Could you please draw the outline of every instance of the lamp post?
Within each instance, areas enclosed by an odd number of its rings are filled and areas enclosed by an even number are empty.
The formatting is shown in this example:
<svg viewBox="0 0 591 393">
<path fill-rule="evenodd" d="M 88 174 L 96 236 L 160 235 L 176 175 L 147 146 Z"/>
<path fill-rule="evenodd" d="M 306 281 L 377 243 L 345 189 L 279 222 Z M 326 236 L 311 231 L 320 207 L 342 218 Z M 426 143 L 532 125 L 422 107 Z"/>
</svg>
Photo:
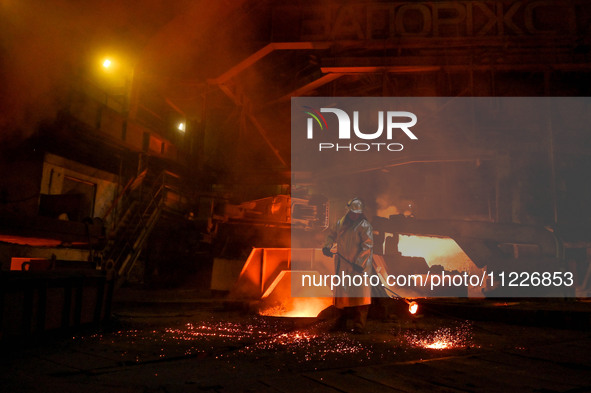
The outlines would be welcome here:
<svg viewBox="0 0 591 393">
<path fill-rule="evenodd" d="M 134 116 L 138 106 L 133 104 L 137 99 L 137 90 L 134 85 L 134 68 L 128 65 L 122 58 L 111 56 L 100 58 L 100 69 L 99 78 L 100 84 L 99 88 L 105 92 L 106 98 L 105 104 L 113 109 L 117 110 L 128 115 L 133 114 Z M 108 99 L 112 99 L 111 104 Z"/>
</svg>

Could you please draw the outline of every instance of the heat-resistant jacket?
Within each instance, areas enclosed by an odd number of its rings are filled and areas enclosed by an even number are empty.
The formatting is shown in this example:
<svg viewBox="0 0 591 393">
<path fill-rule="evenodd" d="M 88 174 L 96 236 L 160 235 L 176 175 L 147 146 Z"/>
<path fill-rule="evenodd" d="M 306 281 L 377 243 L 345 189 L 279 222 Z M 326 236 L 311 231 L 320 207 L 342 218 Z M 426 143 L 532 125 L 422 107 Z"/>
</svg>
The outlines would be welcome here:
<svg viewBox="0 0 591 393">
<path fill-rule="evenodd" d="M 336 242 L 337 254 L 334 258 L 335 266 L 335 274 L 341 277 L 343 274 L 351 276 L 362 275 L 367 272 L 367 282 L 372 271 L 373 241 L 373 229 L 370 223 L 363 215 L 354 221 L 350 220 L 346 215 L 337 221 L 335 227 L 330 230 L 324 247 L 332 247 Z M 335 306 L 339 308 L 371 304 L 371 287 L 367 285 L 355 286 L 357 285 L 342 285 L 334 289 Z M 355 269 L 352 265 L 352 263 L 361 268 Z"/>
</svg>

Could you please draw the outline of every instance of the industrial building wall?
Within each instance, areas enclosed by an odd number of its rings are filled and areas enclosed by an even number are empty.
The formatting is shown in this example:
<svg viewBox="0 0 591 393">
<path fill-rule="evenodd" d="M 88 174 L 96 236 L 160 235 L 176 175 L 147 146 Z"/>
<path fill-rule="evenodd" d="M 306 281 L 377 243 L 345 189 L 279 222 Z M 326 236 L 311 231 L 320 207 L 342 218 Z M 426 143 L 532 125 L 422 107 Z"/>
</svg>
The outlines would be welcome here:
<svg viewBox="0 0 591 393">
<path fill-rule="evenodd" d="M 43 173 L 40 185 L 41 193 L 45 195 L 67 195 L 82 194 L 85 200 L 85 205 L 80 207 L 85 209 L 82 219 L 88 217 L 103 217 L 110 206 L 116 195 L 118 182 L 115 175 L 48 153 L 46 153 L 43 165 Z"/>
<path fill-rule="evenodd" d="M 6 154 L 0 162 L 0 191 L 0 212 L 5 212 L 28 216 L 37 216 L 40 190 L 39 187 L 41 181 L 42 171 L 42 156 L 34 152 L 15 152 L 12 154 Z"/>
</svg>

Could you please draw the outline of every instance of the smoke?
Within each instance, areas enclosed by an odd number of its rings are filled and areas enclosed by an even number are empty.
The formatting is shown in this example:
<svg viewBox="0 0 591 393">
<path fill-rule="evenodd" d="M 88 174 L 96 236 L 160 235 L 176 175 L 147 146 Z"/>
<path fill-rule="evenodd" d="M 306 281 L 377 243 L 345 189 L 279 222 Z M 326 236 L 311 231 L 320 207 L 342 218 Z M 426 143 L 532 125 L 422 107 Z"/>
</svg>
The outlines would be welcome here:
<svg viewBox="0 0 591 393">
<path fill-rule="evenodd" d="M 377 210 L 376 215 L 380 217 L 388 218 L 392 215 L 398 215 L 402 214 L 406 216 L 414 215 L 415 202 L 404 197 L 395 191 L 399 189 L 398 187 L 391 187 L 394 191 L 386 192 L 378 195 L 376 199 Z"/>
<path fill-rule="evenodd" d="M 387 218 L 392 215 L 396 215 L 401 214 L 399 210 L 395 205 L 391 204 L 387 195 L 381 195 L 376 198 L 377 208 L 378 206 L 377 215 L 378 216 Z"/>
<path fill-rule="evenodd" d="M 185 6 L 185 2 L 175 2 L 172 6 L 163 0 L 142 1 L 141 6 L 128 0 L 119 1 L 83 2 L 68 0 L 35 1 L 31 0 L 0 0 L 0 83 L 2 90 L 0 97 L 0 143 L 13 139 L 23 139 L 32 134 L 40 121 L 54 118 L 57 110 L 63 107 L 70 86 L 82 75 L 89 75 L 94 58 L 101 50 L 114 49 L 130 57 L 137 56 L 153 34 Z"/>
<path fill-rule="evenodd" d="M 2 5 L 0 44 L 0 64 L 3 93 L 0 97 L 0 143 L 7 138 L 24 137 L 31 133 L 34 125 L 54 112 L 60 96 L 59 91 L 67 72 L 72 53 L 77 51 L 67 34 L 71 29 L 68 18 L 57 9 L 45 3 L 6 1 Z M 63 23 L 56 23 L 59 19 Z"/>
<path fill-rule="evenodd" d="M 164 95 L 188 114 L 201 113 L 204 92 L 200 90 L 209 78 L 215 78 L 258 49 L 246 45 L 260 20 L 257 9 L 245 9 L 243 0 L 209 2 L 189 0 L 169 2 L 165 0 L 145 0 L 140 3 L 130 0 L 75 1 L 71 0 L 0 0 L 0 144 L 7 151 L 35 133 L 40 123 L 52 123 L 60 109 L 66 109 L 71 90 L 79 81 L 95 78 L 101 73 L 100 62 L 104 53 L 125 58 L 126 66 L 133 71 L 133 79 L 140 87 L 140 98 Z M 274 147 L 270 147 L 257 128 L 247 120 L 241 129 L 240 116 L 228 118 L 228 105 L 238 107 L 237 113 L 244 111 L 219 90 L 208 86 L 220 99 L 221 120 L 209 125 L 220 146 L 211 165 L 227 175 L 228 182 L 234 182 L 246 172 L 255 173 L 264 167 L 276 168 L 282 165 L 272 152 L 276 147 L 285 161 L 289 162 L 289 133 L 277 133 L 277 120 L 257 116 Z M 249 99 L 255 102 L 264 101 L 267 83 L 265 75 L 253 72 L 239 75 L 251 89 Z M 289 116 L 282 116 L 281 128 L 289 126 Z M 236 129 L 244 134 L 236 138 Z"/>
</svg>

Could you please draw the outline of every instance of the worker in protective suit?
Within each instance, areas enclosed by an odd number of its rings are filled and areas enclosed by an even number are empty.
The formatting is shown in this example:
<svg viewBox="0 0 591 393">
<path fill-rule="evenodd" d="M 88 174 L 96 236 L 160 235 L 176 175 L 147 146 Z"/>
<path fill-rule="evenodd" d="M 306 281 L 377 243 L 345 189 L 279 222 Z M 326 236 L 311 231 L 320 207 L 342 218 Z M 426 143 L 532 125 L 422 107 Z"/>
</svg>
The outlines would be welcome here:
<svg viewBox="0 0 591 393">
<path fill-rule="evenodd" d="M 324 255 L 334 257 L 335 269 L 335 274 L 339 276 L 348 275 L 352 277 L 358 275 L 371 274 L 372 268 L 373 242 L 373 228 L 363 213 L 364 203 L 358 198 L 353 198 L 347 204 L 347 213 L 337 221 L 335 227 L 331 229 L 322 250 Z M 349 330 L 347 324 L 350 319 L 353 324 L 351 332 L 363 334 L 371 301 L 371 286 L 358 286 L 345 284 L 334 288 L 335 306 L 340 313 L 334 330 Z"/>
</svg>

